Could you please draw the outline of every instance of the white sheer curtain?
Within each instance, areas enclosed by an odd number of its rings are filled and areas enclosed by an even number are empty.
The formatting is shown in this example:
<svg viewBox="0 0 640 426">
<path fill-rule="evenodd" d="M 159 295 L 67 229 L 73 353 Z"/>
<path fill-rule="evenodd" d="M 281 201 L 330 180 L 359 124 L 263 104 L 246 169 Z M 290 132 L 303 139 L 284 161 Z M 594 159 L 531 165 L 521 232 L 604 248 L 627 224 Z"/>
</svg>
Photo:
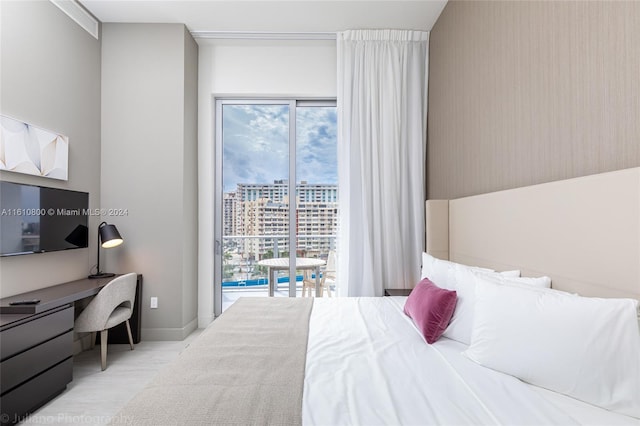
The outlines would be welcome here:
<svg viewBox="0 0 640 426">
<path fill-rule="evenodd" d="M 358 30 L 337 33 L 338 69 L 338 166 L 340 201 L 338 244 L 338 286 L 341 295 L 356 296 L 381 296 L 385 288 L 411 288 L 418 280 L 424 237 L 424 219 L 428 54 L 428 32 L 391 30 Z"/>
</svg>

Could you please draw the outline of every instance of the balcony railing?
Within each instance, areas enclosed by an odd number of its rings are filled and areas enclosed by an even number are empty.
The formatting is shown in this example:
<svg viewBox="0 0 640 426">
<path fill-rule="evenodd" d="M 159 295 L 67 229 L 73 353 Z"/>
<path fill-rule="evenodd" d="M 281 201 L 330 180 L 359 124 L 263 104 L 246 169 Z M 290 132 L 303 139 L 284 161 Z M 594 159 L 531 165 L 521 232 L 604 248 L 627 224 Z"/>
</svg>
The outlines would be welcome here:
<svg viewBox="0 0 640 426">
<path fill-rule="evenodd" d="M 260 260 L 268 258 L 287 257 L 289 253 L 289 236 L 284 234 L 279 235 L 223 236 L 223 262 L 222 285 L 223 289 L 267 288 L 268 284 L 268 268 L 257 264 Z M 330 250 L 335 250 L 336 235 L 322 234 L 298 234 L 296 245 L 296 257 L 307 257 L 320 258 L 326 260 Z M 276 275 L 277 285 L 288 287 L 289 279 L 288 272 L 283 271 Z M 296 282 L 302 284 L 303 274 L 296 272 Z M 315 274 L 311 277 L 315 279 Z"/>
</svg>

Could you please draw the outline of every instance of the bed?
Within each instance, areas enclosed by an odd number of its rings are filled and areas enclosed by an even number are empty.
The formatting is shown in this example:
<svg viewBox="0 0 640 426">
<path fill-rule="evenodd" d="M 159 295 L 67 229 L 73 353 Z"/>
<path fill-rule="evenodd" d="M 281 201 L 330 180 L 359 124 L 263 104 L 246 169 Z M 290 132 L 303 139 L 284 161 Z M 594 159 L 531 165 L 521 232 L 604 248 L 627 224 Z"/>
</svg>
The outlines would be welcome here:
<svg viewBox="0 0 640 426">
<path fill-rule="evenodd" d="M 407 297 L 291 299 L 242 298 L 233 305 L 113 419 L 112 424 L 159 425 L 190 424 L 419 425 L 515 424 L 520 425 L 640 425 L 640 416 L 632 409 L 605 409 L 563 393 L 546 389 L 472 360 L 477 339 L 469 345 L 446 337 L 446 333 L 433 344 L 428 344 L 416 323 L 403 312 Z M 455 200 L 427 202 L 427 251 L 434 260 L 501 270 L 518 269 L 525 276 L 549 275 L 555 288 L 592 297 L 589 301 L 625 300 L 633 303 L 640 298 L 640 168 Z M 635 311 L 623 321 L 628 331 L 632 322 L 635 336 L 624 335 L 623 343 L 609 352 L 626 354 L 617 371 L 640 379 L 640 358 L 633 359 L 640 346 Z M 620 395 L 625 400 L 639 400 L 640 388 L 626 385 L 620 388 L 603 389 L 603 393 Z M 588 298 L 562 294 L 572 303 Z M 585 371 L 579 376 L 587 379 L 596 372 Z M 619 332 L 599 329 L 600 336 Z M 527 352 L 515 364 L 526 363 Z M 481 293 L 477 305 L 486 304 Z M 500 326 L 518 321 L 504 320 Z"/>
</svg>

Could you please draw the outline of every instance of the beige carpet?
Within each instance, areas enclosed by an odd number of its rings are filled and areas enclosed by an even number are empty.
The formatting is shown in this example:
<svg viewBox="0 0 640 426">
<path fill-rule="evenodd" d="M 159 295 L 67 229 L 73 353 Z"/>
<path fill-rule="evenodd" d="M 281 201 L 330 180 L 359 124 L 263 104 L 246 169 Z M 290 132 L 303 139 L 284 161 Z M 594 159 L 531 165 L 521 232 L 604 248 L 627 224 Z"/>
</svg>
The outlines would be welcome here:
<svg viewBox="0 0 640 426">
<path fill-rule="evenodd" d="M 302 418 L 302 397 L 309 319 L 314 299 L 290 298 L 241 298 L 200 335 L 169 367 L 164 370 L 113 418 L 112 424 L 151 425 L 300 425 Z"/>
</svg>

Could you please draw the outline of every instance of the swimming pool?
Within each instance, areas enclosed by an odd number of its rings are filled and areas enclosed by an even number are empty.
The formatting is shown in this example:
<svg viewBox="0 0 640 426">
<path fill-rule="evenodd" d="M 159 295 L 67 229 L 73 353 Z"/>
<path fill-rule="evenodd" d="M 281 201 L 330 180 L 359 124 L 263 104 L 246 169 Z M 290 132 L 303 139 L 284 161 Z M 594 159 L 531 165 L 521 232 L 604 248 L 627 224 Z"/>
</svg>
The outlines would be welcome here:
<svg viewBox="0 0 640 426">
<path fill-rule="evenodd" d="M 223 281 L 222 287 L 245 287 L 260 286 L 264 286 L 268 285 L 268 278 L 256 278 L 258 279 L 253 279 L 238 281 Z M 289 283 L 289 277 L 287 276 L 277 278 L 277 283 Z M 303 275 L 296 275 L 296 282 L 302 282 L 303 278 Z M 312 274 L 312 279 L 315 279 L 315 274 L 316 273 Z"/>
</svg>

